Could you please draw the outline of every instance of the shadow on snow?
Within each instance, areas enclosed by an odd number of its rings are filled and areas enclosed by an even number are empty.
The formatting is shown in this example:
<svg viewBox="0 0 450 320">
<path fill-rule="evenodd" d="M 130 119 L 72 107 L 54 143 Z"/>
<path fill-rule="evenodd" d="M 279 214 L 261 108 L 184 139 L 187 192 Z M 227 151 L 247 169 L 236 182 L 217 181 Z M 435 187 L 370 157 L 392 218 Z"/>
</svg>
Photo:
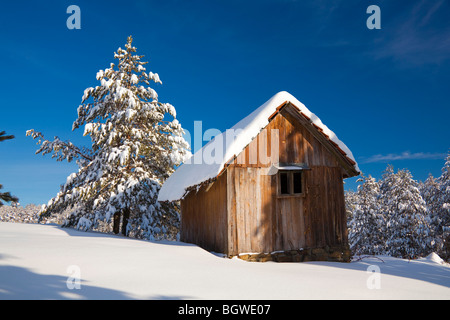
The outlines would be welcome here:
<svg viewBox="0 0 450 320">
<path fill-rule="evenodd" d="M 379 259 L 374 257 L 369 257 L 357 262 L 345 263 L 312 262 L 307 263 L 309 264 L 315 264 L 323 266 L 341 268 L 351 270 L 357 270 L 367 272 L 369 266 L 374 265 L 378 266 L 380 269 L 381 276 L 384 274 L 398 277 L 402 277 L 417 280 L 424 281 L 438 285 L 444 286 L 450 289 L 450 268 L 430 261 L 424 258 L 413 260 L 408 260 L 386 256 L 380 256 Z"/>
</svg>

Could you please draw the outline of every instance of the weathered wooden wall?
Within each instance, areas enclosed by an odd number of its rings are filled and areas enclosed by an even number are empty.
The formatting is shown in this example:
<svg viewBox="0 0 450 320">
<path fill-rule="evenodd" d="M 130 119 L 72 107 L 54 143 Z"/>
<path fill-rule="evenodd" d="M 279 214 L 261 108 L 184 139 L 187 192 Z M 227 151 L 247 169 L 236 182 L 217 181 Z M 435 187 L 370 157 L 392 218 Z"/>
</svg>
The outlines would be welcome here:
<svg viewBox="0 0 450 320">
<path fill-rule="evenodd" d="M 253 139 L 250 143 L 234 160 L 232 164 L 239 167 L 269 167 L 275 163 L 305 163 L 311 166 L 340 167 L 339 163 L 334 155 L 330 154 L 326 147 L 306 128 L 297 121 L 290 112 L 286 111 L 276 115 L 259 135 Z M 278 142 L 278 150 L 276 150 L 276 142 Z"/>
<path fill-rule="evenodd" d="M 344 244 L 347 238 L 342 173 L 342 169 L 334 155 L 329 152 L 313 134 L 288 113 L 277 114 L 268 125 L 227 168 L 228 228 L 228 253 L 233 255 L 244 252 L 267 252 Z M 305 187 L 303 196 L 279 196 L 277 192 L 277 175 L 267 176 L 267 168 L 277 162 L 284 163 L 306 163 L 311 170 L 304 170 Z M 277 139 L 279 147 L 278 153 L 274 151 L 273 138 Z M 270 161 L 260 158 L 267 156 Z"/>
<path fill-rule="evenodd" d="M 221 252 L 225 253 L 227 249 L 227 184 L 226 175 L 221 175 L 208 190 L 208 185 L 203 186 L 197 191 L 191 191 L 181 202 L 181 221 L 180 240 L 189 243 L 194 243 L 210 251 Z"/>
<path fill-rule="evenodd" d="M 181 240 L 197 244 L 208 250 L 234 255 L 245 252 L 267 252 L 347 244 L 347 234 L 343 184 L 343 162 L 315 131 L 308 127 L 289 108 L 274 116 L 268 125 L 228 166 L 210 188 L 203 186 L 197 192 L 191 191 L 181 203 L 182 215 Z M 271 164 L 278 163 L 306 163 L 310 169 L 304 171 L 304 195 L 279 196 L 277 192 L 278 183 L 276 175 L 266 175 Z"/>
<path fill-rule="evenodd" d="M 342 245 L 347 243 L 347 231 L 343 184 L 341 170 L 335 167 L 314 167 L 306 173 L 307 195 L 304 200 L 304 212 L 306 231 L 306 241 L 307 247 L 320 247 L 327 246 Z"/>
</svg>

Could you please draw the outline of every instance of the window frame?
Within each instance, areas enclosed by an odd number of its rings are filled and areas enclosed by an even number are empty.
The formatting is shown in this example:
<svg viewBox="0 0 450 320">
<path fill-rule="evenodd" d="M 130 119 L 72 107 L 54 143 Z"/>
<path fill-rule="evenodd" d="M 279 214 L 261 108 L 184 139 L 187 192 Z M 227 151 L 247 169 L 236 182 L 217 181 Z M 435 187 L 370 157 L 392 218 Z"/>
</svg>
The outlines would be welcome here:
<svg viewBox="0 0 450 320">
<path fill-rule="evenodd" d="M 279 170 L 276 175 L 277 177 L 277 197 L 280 198 L 303 197 L 306 195 L 305 190 L 305 175 L 303 171 L 304 170 Z M 300 173 L 301 175 L 301 193 L 294 193 L 294 173 Z M 281 174 L 287 174 L 288 176 L 288 192 L 290 193 L 281 193 L 282 186 L 281 185 Z"/>
</svg>

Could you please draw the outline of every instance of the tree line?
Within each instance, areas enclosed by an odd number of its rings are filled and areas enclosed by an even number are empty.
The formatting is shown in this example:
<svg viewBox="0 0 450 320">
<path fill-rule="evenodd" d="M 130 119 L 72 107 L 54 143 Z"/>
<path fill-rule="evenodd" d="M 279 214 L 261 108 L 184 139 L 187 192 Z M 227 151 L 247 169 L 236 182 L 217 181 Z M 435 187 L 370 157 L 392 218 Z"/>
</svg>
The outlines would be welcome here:
<svg viewBox="0 0 450 320">
<path fill-rule="evenodd" d="M 448 261 L 450 257 L 450 152 L 442 169 L 442 174 L 437 179 L 431 175 L 423 182 L 416 181 L 409 170 L 401 169 L 395 172 L 393 167 L 389 164 L 379 181 L 369 175 L 363 176 L 358 180 L 360 183 L 356 191 L 346 191 L 346 202 L 350 249 L 357 255 L 387 255 L 406 258 L 424 257 L 434 251 L 444 259 Z"/>
</svg>

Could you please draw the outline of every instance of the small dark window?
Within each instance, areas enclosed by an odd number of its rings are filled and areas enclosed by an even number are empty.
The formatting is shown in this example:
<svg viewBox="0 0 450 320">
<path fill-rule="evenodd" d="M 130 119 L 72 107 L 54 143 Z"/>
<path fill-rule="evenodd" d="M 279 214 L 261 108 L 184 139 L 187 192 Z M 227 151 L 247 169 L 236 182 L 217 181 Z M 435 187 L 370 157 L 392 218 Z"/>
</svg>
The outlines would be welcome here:
<svg viewBox="0 0 450 320">
<path fill-rule="evenodd" d="M 293 175 L 293 193 L 296 194 L 301 194 L 302 192 L 302 173 L 300 172 L 294 172 Z"/>
<path fill-rule="evenodd" d="M 279 171 L 279 195 L 299 195 L 303 193 L 303 189 L 302 172 L 300 171 Z"/>
<path fill-rule="evenodd" d="M 290 190 L 289 175 L 287 172 L 281 172 L 280 175 L 280 193 L 283 194 L 290 194 Z"/>
</svg>

